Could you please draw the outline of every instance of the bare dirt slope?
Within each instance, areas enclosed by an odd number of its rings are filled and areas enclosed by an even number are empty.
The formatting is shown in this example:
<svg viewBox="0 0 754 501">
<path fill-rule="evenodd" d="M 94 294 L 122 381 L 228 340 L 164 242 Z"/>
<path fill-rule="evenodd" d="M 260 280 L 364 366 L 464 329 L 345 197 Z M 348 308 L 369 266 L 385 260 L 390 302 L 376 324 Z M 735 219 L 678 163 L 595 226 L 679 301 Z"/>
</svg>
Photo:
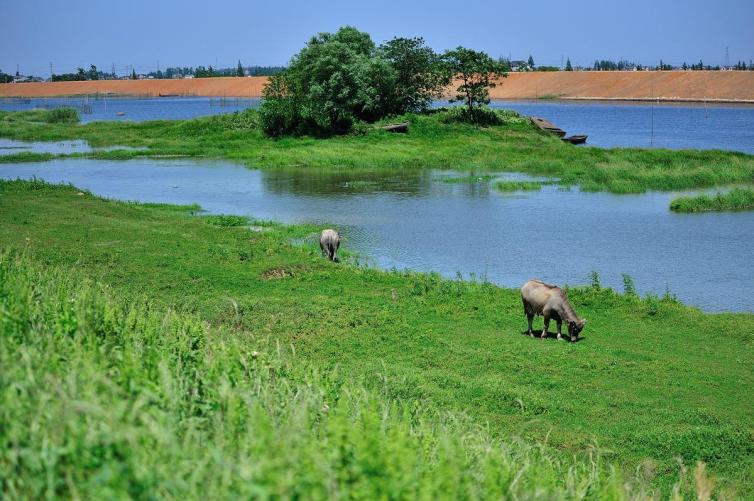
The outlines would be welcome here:
<svg viewBox="0 0 754 501">
<path fill-rule="evenodd" d="M 667 71 L 662 72 L 551 72 L 511 73 L 491 94 L 494 99 L 521 99 L 551 97 L 564 99 L 667 100 L 754 102 L 754 72 Z M 260 97 L 267 77 L 235 77 L 231 78 L 211 78 L 176 80 L 127 80 L 10 84 L 0 84 L 0 97 L 36 97 L 107 93 L 142 96 L 152 96 L 176 94 L 181 96 L 248 97 Z"/>
<path fill-rule="evenodd" d="M 502 85 L 492 90 L 492 97 L 502 99 L 553 97 L 579 99 L 630 99 L 691 100 L 696 101 L 713 100 L 754 102 L 754 72 L 732 71 L 727 72 L 715 71 L 653 71 L 651 72 L 551 72 L 511 73 L 504 81 Z"/>
</svg>

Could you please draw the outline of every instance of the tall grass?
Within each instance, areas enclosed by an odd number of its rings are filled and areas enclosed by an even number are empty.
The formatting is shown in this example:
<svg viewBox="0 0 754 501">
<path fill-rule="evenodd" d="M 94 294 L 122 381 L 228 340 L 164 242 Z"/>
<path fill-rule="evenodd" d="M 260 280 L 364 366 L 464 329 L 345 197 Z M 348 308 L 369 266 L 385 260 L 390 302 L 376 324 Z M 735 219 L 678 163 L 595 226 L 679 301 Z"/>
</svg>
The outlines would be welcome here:
<svg viewBox="0 0 754 501">
<path fill-rule="evenodd" d="M 736 188 L 726 193 L 718 193 L 714 195 L 701 195 L 694 197 L 679 197 L 670 202 L 670 209 L 675 212 L 687 213 L 717 211 L 727 211 L 750 210 L 754 209 L 754 189 L 748 188 Z"/>
<path fill-rule="evenodd" d="M 43 109 L 36 109 L 14 112 L 0 112 L 0 121 L 7 123 L 14 123 L 16 127 L 20 127 L 24 123 L 70 124 L 74 124 L 80 122 L 80 117 L 78 112 L 75 108 L 69 107 L 62 107 L 49 110 Z"/>
<path fill-rule="evenodd" d="M 563 462 L 542 447 L 492 438 L 487 430 L 458 415 L 436 412 L 415 401 L 398 402 L 346 379 L 336 371 L 323 371 L 302 362 L 285 348 L 247 333 L 214 328 L 194 316 L 159 311 L 147 300 L 115 301 L 105 288 L 59 269 L 41 267 L 14 253 L 0 253 L 0 387 L 0 489 L 8 499 L 52 497 L 97 498 L 269 498 L 418 498 L 621 499 L 631 494 L 632 487 L 595 454 L 590 461 Z"/>
</svg>

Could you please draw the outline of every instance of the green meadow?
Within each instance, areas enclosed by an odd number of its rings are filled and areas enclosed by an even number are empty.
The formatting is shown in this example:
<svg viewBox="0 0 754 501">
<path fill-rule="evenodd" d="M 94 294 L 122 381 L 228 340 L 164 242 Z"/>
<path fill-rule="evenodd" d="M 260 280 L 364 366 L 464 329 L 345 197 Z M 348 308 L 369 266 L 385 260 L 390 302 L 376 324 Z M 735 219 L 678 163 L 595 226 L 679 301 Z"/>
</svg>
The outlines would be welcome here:
<svg viewBox="0 0 754 501">
<path fill-rule="evenodd" d="M 601 287 L 595 276 L 591 286 L 567 290 L 573 306 L 588 322 L 579 343 L 529 338 L 518 291 L 478 281 L 448 280 L 433 274 L 382 271 L 363 266 L 344 244 L 342 263 L 331 263 L 320 257 L 316 227 L 283 225 L 233 216 L 203 216 L 196 206 L 143 205 L 105 200 L 69 186 L 51 186 L 39 181 L 1 181 L 0 186 L 0 441 L 0 488 L 7 498 L 177 497 L 392 498 L 640 499 L 653 497 L 738 499 L 754 496 L 754 314 L 706 314 L 677 302 L 672 295 L 638 297 L 629 286 L 624 294 Z M 129 139 L 112 134 L 112 143 L 154 147 L 139 141 L 166 141 L 142 132 L 183 127 L 192 122 L 135 124 L 39 125 L 54 136 L 122 128 L 135 134 Z M 479 131 L 479 136 L 519 134 L 549 149 L 595 156 L 591 150 L 574 149 L 518 127 Z M 378 143 L 413 139 L 378 134 L 331 140 L 345 146 L 376 141 L 370 154 L 379 155 Z M 744 170 L 750 168 L 749 156 L 705 153 Z M 269 151 L 296 152 L 305 139 L 269 143 Z M 16 135 L 30 134 L 36 126 L 23 125 Z"/>
<path fill-rule="evenodd" d="M 134 122 L 96 122 L 85 124 L 59 122 L 43 109 L 25 112 L 0 112 L 0 137 L 20 140 L 51 141 L 82 139 L 94 146 L 125 146 L 149 149 L 104 151 L 75 155 L 111 159 L 125 159 L 140 156 L 168 157 L 183 156 L 227 159 L 242 162 L 253 168 L 365 168 L 374 169 L 433 168 L 478 171 L 505 171 L 555 177 L 564 185 L 579 185 L 582 190 L 621 193 L 640 193 L 650 190 L 668 191 L 748 183 L 754 178 L 754 156 L 742 153 L 719 151 L 677 151 L 657 149 L 575 147 L 537 129 L 526 119 L 512 112 L 497 111 L 502 125 L 483 127 L 453 121 L 454 114 L 445 110 L 424 114 L 411 114 L 390 119 L 374 125 L 358 124 L 351 134 L 321 139 L 306 137 L 290 137 L 274 140 L 265 137 L 259 127 L 258 113 L 254 110 L 189 120 Z M 0 162 L 39 161 L 53 158 L 51 154 L 21 153 L 0 156 Z M 385 123 L 410 121 L 409 134 L 395 134 L 379 129 Z"/>
</svg>

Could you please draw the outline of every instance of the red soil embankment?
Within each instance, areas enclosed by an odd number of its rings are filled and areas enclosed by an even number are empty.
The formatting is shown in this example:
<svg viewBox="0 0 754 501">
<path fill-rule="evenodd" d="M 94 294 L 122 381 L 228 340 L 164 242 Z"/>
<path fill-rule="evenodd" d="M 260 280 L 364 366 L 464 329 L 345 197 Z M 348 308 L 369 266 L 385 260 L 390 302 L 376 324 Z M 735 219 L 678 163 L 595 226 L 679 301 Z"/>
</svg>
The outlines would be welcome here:
<svg viewBox="0 0 754 501">
<path fill-rule="evenodd" d="M 538 98 L 635 100 L 694 101 L 754 102 L 754 71 L 652 71 L 648 72 L 546 72 L 512 73 L 496 88 L 491 91 L 491 97 L 498 99 L 534 99 Z M 0 84 L 0 97 L 44 97 L 89 94 L 111 94 L 144 96 L 154 96 L 170 94 L 185 96 L 242 97 L 260 97 L 267 77 L 229 77 L 174 80 L 114 80 L 71 82 Z"/>
<path fill-rule="evenodd" d="M 512 99 L 549 97 L 567 99 L 660 100 L 665 101 L 713 101 L 754 102 L 754 71 L 668 71 L 628 72 L 564 72 L 551 72 L 512 73 L 497 87 L 491 91 L 491 97 L 498 99 Z"/>
<path fill-rule="evenodd" d="M 267 77 L 224 77 L 220 78 L 171 79 L 121 80 L 78 81 L 0 84 L 0 97 L 45 97 L 78 95 L 111 94 L 138 96 L 178 95 L 184 96 L 239 97 L 261 97 L 262 89 L 267 81 Z"/>
</svg>

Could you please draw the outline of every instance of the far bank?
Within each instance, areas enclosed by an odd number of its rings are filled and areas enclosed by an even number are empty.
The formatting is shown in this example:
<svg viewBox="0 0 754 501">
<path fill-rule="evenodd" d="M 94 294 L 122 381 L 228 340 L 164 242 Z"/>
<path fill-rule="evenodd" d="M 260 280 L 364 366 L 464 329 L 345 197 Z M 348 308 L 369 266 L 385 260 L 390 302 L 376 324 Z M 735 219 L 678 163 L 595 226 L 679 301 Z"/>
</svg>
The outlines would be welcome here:
<svg viewBox="0 0 754 501">
<path fill-rule="evenodd" d="M 493 99 L 562 99 L 585 100 L 653 100 L 675 102 L 697 101 L 754 103 L 754 71 L 711 71 L 569 72 L 548 72 L 511 73 L 497 88 L 491 90 L 490 95 Z M 106 94 L 152 97 L 163 95 L 218 97 L 260 97 L 268 77 L 223 77 L 167 80 L 110 80 L 71 82 L 0 84 L 0 97 L 47 97 L 77 95 Z"/>
</svg>

